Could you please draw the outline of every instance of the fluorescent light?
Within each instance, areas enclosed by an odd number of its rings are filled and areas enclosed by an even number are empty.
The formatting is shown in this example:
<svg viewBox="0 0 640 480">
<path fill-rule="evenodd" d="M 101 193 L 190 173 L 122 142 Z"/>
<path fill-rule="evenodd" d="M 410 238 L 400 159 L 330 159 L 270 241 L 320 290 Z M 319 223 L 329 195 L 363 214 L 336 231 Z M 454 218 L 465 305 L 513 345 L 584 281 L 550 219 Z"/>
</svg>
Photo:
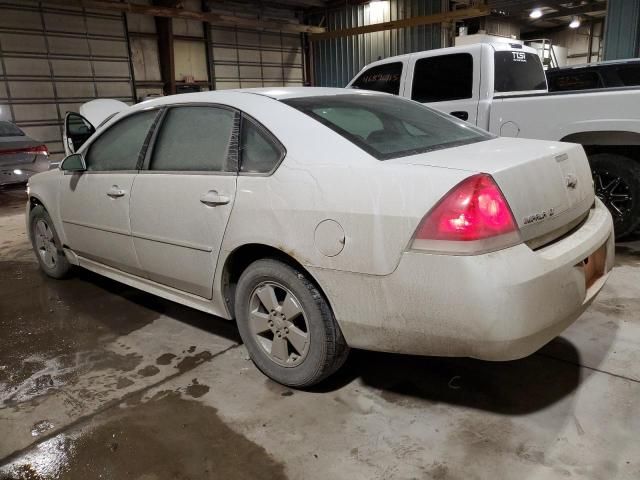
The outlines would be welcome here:
<svg viewBox="0 0 640 480">
<path fill-rule="evenodd" d="M 578 28 L 581 24 L 580 19 L 576 17 L 574 17 L 569 25 L 569 27 L 573 29 Z"/>
<path fill-rule="evenodd" d="M 381 23 L 385 21 L 385 13 L 388 13 L 390 9 L 390 2 L 387 0 L 372 0 L 369 5 L 369 9 L 370 23 Z"/>
<path fill-rule="evenodd" d="M 541 17 L 542 17 L 543 13 L 541 9 L 538 8 L 531 11 L 529 16 L 531 17 L 529 18 L 537 19 Z"/>
</svg>

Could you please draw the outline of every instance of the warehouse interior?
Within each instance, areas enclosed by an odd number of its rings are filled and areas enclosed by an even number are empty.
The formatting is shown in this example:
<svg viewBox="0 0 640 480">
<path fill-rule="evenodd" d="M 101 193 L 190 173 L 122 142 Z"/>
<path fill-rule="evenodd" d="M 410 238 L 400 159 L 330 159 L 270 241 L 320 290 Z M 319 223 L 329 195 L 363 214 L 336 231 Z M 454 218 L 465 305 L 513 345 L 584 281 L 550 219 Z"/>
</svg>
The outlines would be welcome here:
<svg viewBox="0 0 640 480">
<path fill-rule="evenodd" d="M 604 289 L 578 322 L 535 353 L 520 360 L 500 362 L 352 350 L 342 370 L 317 386 L 299 390 L 277 384 L 255 369 L 234 324 L 84 270 L 61 282 L 40 273 L 25 225 L 26 184 L 0 186 L 0 479 L 328 479 L 640 479 L 640 231 L 617 242 L 615 266 Z M 534 47 L 545 69 L 640 58 L 640 2 L 631 0 L 0 0 L 0 121 L 10 122 L 46 148 L 52 170 L 65 158 L 65 115 L 96 99 L 116 99 L 130 105 L 175 94 L 252 88 L 345 87 L 367 64 L 397 55 L 492 41 Z"/>
</svg>

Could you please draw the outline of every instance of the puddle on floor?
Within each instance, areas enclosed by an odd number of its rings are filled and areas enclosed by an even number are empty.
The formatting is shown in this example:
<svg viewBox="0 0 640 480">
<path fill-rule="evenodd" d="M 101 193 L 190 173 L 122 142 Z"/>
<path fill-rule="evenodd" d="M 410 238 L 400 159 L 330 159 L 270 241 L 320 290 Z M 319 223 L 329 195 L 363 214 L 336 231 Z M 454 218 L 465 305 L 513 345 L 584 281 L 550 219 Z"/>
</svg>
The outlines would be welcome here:
<svg viewBox="0 0 640 480">
<path fill-rule="evenodd" d="M 77 271 L 71 278 L 64 280 L 51 279 L 42 274 L 35 263 L 5 261 L 0 263 L 0 327 L 3 347 L 0 351 L 0 404 L 24 400 L 70 382 L 77 376 L 80 366 L 95 369 L 111 368 L 123 371 L 130 371 L 136 368 L 143 359 L 134 352 L 121 355 L 101 349 L 104 345 L 152 322 L 161 315 L 161 304 L 152 296 L 85 271 Z"/>
<path fill-rule="evenodd" d="M 219 418 L 215 409 L 195 401 L 185 399 L 175 392 L 161 392 L 150 400 L 127 408 L 116 407 L 104 413 L 89 426 L 81 430 L 60 434 L 40 444 L 10 464 L 0 468 L 0 480 L 29 479 L 37 480 L 106 478 L 111 479 L 187 479 L 230 478 L 243 480 L 266 479 L 274 480 L 286 478 L 283 465 L 274 460 L 264 449 L 231 429 Z"/>
</svg>

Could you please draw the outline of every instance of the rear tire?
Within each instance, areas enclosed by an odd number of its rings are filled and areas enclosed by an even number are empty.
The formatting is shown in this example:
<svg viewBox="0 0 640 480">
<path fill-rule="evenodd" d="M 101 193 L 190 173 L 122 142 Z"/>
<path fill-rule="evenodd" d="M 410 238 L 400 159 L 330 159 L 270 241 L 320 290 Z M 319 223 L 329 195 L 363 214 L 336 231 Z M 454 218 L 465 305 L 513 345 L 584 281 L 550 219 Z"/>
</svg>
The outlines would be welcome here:
<svg viewBox="0 0 640 480">
<path fill-rule="evenodd" d="M 32 209 L 29 215 L 30 238 L 34 252 L 41 268 L 44 273 L 53 278 L 60 279 L 68 275 L 71 267 L 65 255 L 60 241 L 52 221 L 48 213 L 43 206 L 39 205 Z"/>
<path fill-rule="evenodd" d="M 240 334 L 254 364 L 267 376 L 281 384 L 299 388 L 311 386 L 326 378 L 340 368 L 346 359 L 349 349 L 327 301 L 317 288 L 305 274 L 289 265 L 273 259 L 261 259 L 249 265 L 239 279 L 236 291 L 235 310 Z"/>
<path fill-rule="evenodd" d="M 640 165 L 632 159 L 621 155 L 606 153 L 598 153 L 589 157 L 593 176 L 596 195 L 600 198 L 610 211 L 613 217 L 616 238 L 620 239 L 634 232 L 640 223 Z"/>
</svg>

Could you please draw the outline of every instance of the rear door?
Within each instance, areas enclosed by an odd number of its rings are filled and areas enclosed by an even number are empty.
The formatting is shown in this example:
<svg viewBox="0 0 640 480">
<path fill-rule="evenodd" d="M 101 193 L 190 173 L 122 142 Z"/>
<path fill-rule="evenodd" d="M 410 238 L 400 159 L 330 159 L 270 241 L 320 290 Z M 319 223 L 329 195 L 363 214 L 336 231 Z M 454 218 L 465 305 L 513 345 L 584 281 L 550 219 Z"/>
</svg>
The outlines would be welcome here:
<svg viewBox="0 0 640 480">
<path fill-rule="evenodd" d="M 131 225 L 136 254 L 147 277 L 156 282 L 206 298 L 211 298 L 214 273 L 224 233 L 236 195 L 239 122 L 239 113 L 225 106 L 197 105 L 193 106 L 177 106 L 168 108 L 153 141 L 153 146 L 145 160 L 145 166 L 136 179 L 131 198 Z"/>
<path fill-rule="evenodd" d="M 480 96 L 480 48 L 472 48 L 467 51 L 461 52 L 457 48 L 453 53 L 441 54 L 426 53 L 411 57 L 404 96 L 411 99 L 428 105 L 441 111 L 455 116 L 476 125 L 478 105 Z"/>
<path fill-rule="evenodd" d="M 129 209 L 131 190 L 140 165 L 147 141 L 159 111 L 149 110 L 127 116 L 104 131 L 90 144 L 84 154 L 87 171 L 74 173 L 66 172 L 61 178 L 61 186 L 60 209 L 68 246 L 81 256 L 126 272 L 137 274 L 141 273 L 134 251 L 129 218 Z"/>
</svg>

